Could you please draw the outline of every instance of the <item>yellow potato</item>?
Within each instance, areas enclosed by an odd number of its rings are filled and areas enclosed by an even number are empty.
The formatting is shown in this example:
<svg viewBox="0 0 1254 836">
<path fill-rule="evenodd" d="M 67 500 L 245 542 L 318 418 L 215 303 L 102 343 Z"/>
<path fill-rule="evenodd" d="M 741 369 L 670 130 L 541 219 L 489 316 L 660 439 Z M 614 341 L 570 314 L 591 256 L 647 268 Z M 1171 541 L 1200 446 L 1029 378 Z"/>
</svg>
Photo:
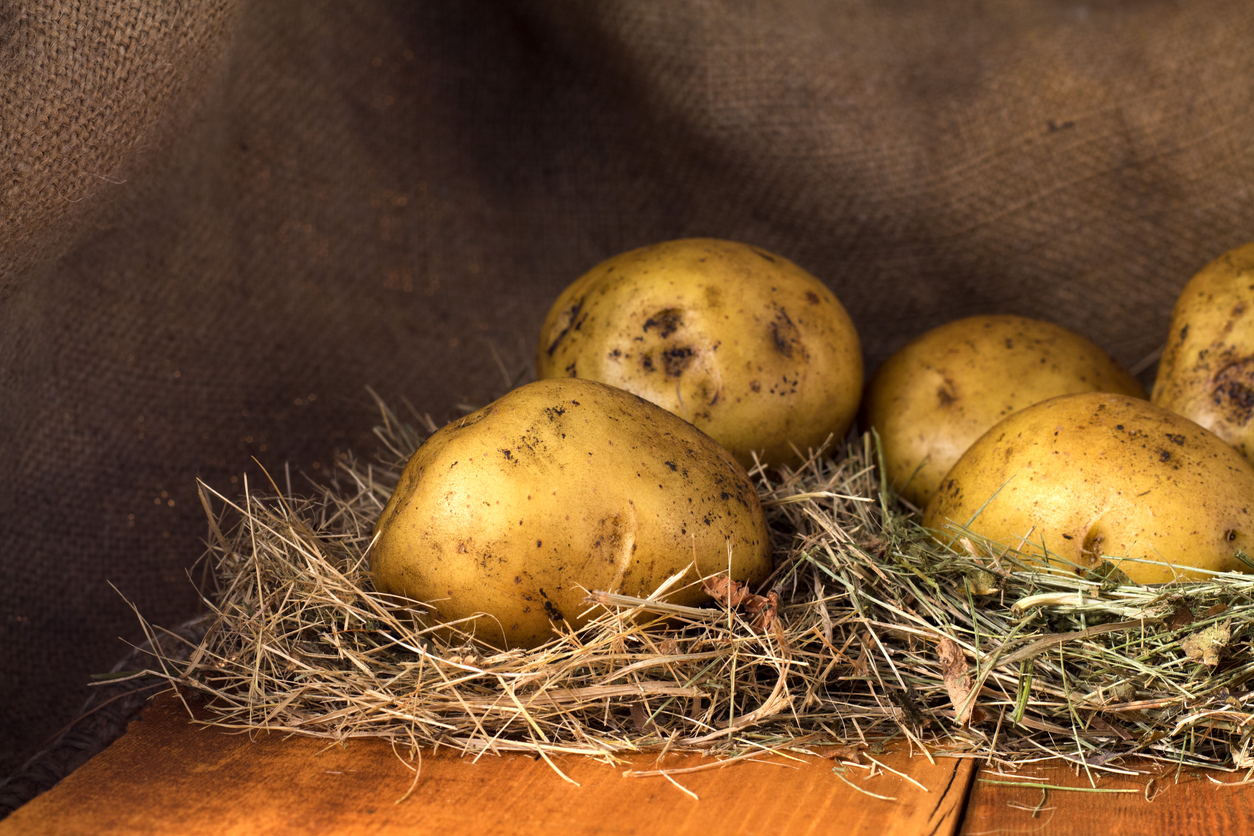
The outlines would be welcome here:
<svg viewBox="0 0 1254 836">
<path fill-rule="evenodd" d="M 1053 560 L 1080 573 L 1108 559 L 1136 583 L 1155 583 L 1203 576 L 1199 571 L 1246 571 L 1236 552 L 1254 556 L 1254 467 L 1215 435 L 1187 419 L 1144 400 L 1104 392 L 1059 396 L 1012 414 L 979 439 L 957 462 L 924 512 L 924 526 L 939 531 L 952 523 L 1043 561 L 1045 548 Z M 1138 563 L 1133 560 L 1165 561 L 1169 566 Z"/>
<path fill-rule="evenodd" d="M 743 468 L 721 447 L 687 423 L 628 392 L 590 381 L 559 379 L 530 383 L 434 433 L 409 461 L 377 525 L 369 556 L 375 588 L 430 604 L 441 622 L 476 617 L 473 632 L 489 644 L 531 648 L 554 636 L 552 622 L 586 623 L 587 591 L 602 590 L 643 597 L 692 563 L 703 577 L 721 572 L 750 585 L 759 583 L 772 571 L 768 534 L 758 495 Z M 691 570 L 682 589 L 667 599 L 691 605 L 707 599 Z"/>
<path fill-rule="evenodd" d="M 1152 391 L 1152 401 L 1202 424 L 1236 448 L 1248 460 L 1254 461 L 1254 359 L 1254 242 L 1228 252 L 1208 265 L 1187 283 L 1175 306 L 1168 339 Z"/>
<path fill-rule="evenodd" d="M 857 333 L 843 306 L 823 283 L 785 258 L 745 244 L 712 239 L 686 239 L 640 248 L 603 261 L 568 287 L 553 304 L 541 330 L 537 363 L 539 378 L 578 377 L 600 381 L 633 392 L 689 421 L 729 449 L 748 468 L 755 450 L 767 465 L 796 464 L 809 448 L 820 447 L 830 436 L 842 439 L 856 414 L 863 383 L 863 362 Z"/>
<path fill-rule="evenodd" d="M 1088 339 L 1052 323 L 1013 315 L 974 316 L 948 323 L 917 337 L 889 358 L 874 375 L 865 400 L 865 422 L 878 433 L 889 482 L 900 496 L 920 507 L 926 505 L 948 471 L 968 447 L 999 420 L 1020 409 L 1058 395 L 1094 391 L 1107 391 L 1145 398 L 1144 388 L 1103 350 Z"/>
</svg>

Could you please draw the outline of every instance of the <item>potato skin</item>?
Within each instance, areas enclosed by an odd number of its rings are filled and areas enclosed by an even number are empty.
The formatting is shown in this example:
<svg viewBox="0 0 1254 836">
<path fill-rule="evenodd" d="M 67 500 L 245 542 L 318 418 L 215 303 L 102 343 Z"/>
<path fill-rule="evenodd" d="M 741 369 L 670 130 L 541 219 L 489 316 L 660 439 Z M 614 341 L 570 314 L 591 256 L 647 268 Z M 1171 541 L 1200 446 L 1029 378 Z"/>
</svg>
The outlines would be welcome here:
<svg viewBox="0 0 1254 836">
<path fill-rule="evenodd" d="M 1247 571 L 1235 553 L 1254 555 L 1254 468 L 1218 437 L 1189 420 L 1144 400 L 1106 393 L 1084 393 L 1053 398 L 1010 415 L 985 434 L 959 459 L 926 509 L 922 524 L 939 532 L 951 521 L 1001 544 L 1040 558 L 1042 543 L 1056 559 L 1073 564 L 1077 573 L 1095 567 L 1105 556 L 1136 583 L 1155 583 L 1200 577 L 1194 570 Z M 1124 557 L 1164 561 L 1174 566 L 1151 565 L 1117 559 Z"/>
<path fill-rule="evenodd" d="M 772 571 L 769 538 L 759 497 L 743 468 L 725 450 L 684 421 L 630 393 L 588 380 L 558 379 L 527 384 L 433 434 L 411 458 L 377 523 L 369 556 L 375 588 L 432 604 L 439 620 L 446 622 L 487 613 L 473 625 L 477 636 L 489 644 L 531 648 L 554 636 L 551 620 L 584 624 L 587 591 L 604 590 L 644 596 L 695 560 L 701 575 L 728 572 L 736 580 L 757 585 Z M 698 585 L 669 596 L 672 601 L 695 605 L 707 599 Z"/>
<path fill-rule="evenodd" d="M 768 465 L 796 464 L 809 448 L 821 446 L 831 434 L 841 441 L 856 415 L 863 384 L 863 360 L 857 332 L 844 307 L 822 282 L 785 258 L 745 244 L 714 239 L 685 239 L 655 244 L 618 255 L 594 267 L 562 292 L 551 308 L 541 329 L 537 360 L 539 378 L 576 377 L 591 379 L 626 389 L 688 420 L 730 450 L 746 468 L 752 466 L 752 450 Z"/>
<path fill-rule="evenodd" d="M 1167 341 L 1152 390 L 1152 401 L 1197 422 L 1235 447 L 1248 460 L 1254 461 L 1254 282 L 1254 242 L 1230 251 L 1209 264 L 1188 282 L 1177 300 Z"/>
<path fill-rule="evenodd" d="M 865 400 L 865 422 L 878 433 L 890 483 L 900 496 L 920 507 L 925 506 L 950 468 L 970 445 L 1003 417 L 1023 408 L 1058 395 L 1094 391 L 1107 391 L 1143 398 L 1147 395 L 1139 382 L 1095 343 L 1054 323 L 1012 315 L 985 315 L 960 319 L 928 331 L 896 352 L 875 372 Z"/>
</svg>

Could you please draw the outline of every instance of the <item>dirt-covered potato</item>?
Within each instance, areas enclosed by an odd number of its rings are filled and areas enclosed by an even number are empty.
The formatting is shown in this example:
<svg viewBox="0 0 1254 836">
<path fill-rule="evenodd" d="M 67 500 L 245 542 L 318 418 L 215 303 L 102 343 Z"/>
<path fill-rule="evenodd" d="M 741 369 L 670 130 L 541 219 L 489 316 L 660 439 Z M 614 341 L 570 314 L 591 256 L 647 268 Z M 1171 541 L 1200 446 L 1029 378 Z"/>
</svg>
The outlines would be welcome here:
<svg viewBox="0 0 1254 836">
<path fill-rule="evenodd" d="M 621 254 L 599 264 L 568 287 L 553 304 L 540 332 L 537 367 L 540 378 L 581 377 L 624 388 L 686 419 L 729 449 L 748 468 L 753 450 L 770 466 L 793 462 L 834 435 L 839 442 L 856 415 L 863 382 L 863 361 L 856 329 L 840 302 L 822 282 L 785 258 L 745 244 L 713 239 L 686 239 L 657 244 Z"/>
<path fill-rule="evenodd" d="M 1176 302 L 1168 338 L 1150 397 L 1157 404 L 1195 420 L 1237 448 L 1246 459 L 1254 461 L 1254 282 L 1254 242 L 1231 251 L 1210 263 L 1187 283 Z"/>
<path fill-rule="evenodd" d="M 1186 418 L 1141 399 L 1103 392 L 1058 396 L 1010 415 L 973 444 L 955 465 L 925 511 L 923 525 L 939 531 L 952 523 L 1041 560 L 1046 549 L 1052 559 L 1081 573 L 1108 559 L 1136 583 L 1156 583 L 1201 576 L 1194 570 L 1247 571 L 1236 553 L 1254 556 L 1254 468 L 1224 441 Z M 1134 560 L 1167 562 L 1170 566 L 1139 563 Z"/>
<path fill-rule="evenodd" d="M 1053 323 L 1012 315 L 987 315 L 960 319 L 935 328 L 907 344 L 888 359 L 873 376 L 865 401 L 865 422 L 878 432 L 889 483 L 904 498 L 920 507 L 925 506 L 959 456 L 989 428 L 1013 412 L 1058 395 L 1102 390 L 1145 398 L 1145 391 L 1135 378 L 1092 341 Z"/>
<path fill-rule="evenodd" d="M 461 626 L 489 644 L 531 648 L 554 636 L 552 622 L 586 623 L 588 591 L 601 590 L 640 596 L 653 593 L 663 581 L 694 563 L 701 577 L 723 572 L 750 585 L 761 582 L 772 570 L 768 535 L 758 495 L 744 470 L 728 452 L 686 422 L 632 394 L 593 381 L 560 379 L 527 384 L 433 434 L 411 458 L 377 524 L 369 558 L 376 589 L 428 603 L 443 623 L 487 614 Z M 688 572 L 683 589 L 667 599 L 694 605 L 706 600 L 696 573 Z"/>
</svg>

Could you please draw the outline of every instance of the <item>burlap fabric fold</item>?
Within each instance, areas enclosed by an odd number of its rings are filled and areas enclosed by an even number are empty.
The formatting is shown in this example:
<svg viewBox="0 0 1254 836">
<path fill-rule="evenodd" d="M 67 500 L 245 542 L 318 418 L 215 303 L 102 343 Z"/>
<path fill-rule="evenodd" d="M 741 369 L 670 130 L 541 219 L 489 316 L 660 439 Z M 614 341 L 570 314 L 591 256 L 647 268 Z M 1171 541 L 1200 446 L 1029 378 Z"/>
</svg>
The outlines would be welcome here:
<svg viewBox="0 0 1254 836">
<path fill-rule="evenodd" d="M 1046 317 L 1085 334 L 1133 365 L 1162 343 L 1172 303 L 1183 282 L 1209 259 L 1254 237 L 1254 7 L 1244 0 L 1221 2 L 903 2 L 820 0 L 761 2 L 311 2 L 20 0 L 0 8 L 0 637 L 0 777 L 14 771 L 80 712 L 90 674 L 111 670 L 140 634 L 128 600 L 157 624 L 179 625 L 198 605 L 187 569 L 200 556 L 207 527 L 195 489 L 198 478 L 228 494 L 269 475 L 296 488 L 332 469 L 337 450 L 370 451 L 374 412 L 366 387 L 444 419 L 491 398 L 528 370 L 540 320 L 559 289 L 601 258 L 652 241 L 697 234 L 745 240 L 786 255 L 828 282 L 859 324 L 870 369 L 917 332 L 963 314 L 999 311 Z"/>
</svg>

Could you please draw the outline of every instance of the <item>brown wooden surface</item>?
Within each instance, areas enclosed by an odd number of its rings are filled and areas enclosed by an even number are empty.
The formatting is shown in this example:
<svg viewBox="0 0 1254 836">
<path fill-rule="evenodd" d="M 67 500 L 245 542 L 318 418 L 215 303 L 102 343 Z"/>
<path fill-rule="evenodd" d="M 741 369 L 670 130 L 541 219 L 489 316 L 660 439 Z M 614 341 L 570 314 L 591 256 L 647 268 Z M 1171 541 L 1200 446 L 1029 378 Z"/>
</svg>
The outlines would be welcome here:
<svg viewBox="0 0 1254 836">
<path fill-rule="evenodd" d="M 624 771 L 656 769 L 654 756 L 640 756 L 618 767 L 576 757 L 558 759 L 555 764 L 577 787 L 544 762 L 527 756 L 486 756 L 476 762 L 446 753 L 424 755 L 420 777 L 407 798 L 413 775 L 386 744 L 356 740 L 341 748 L 310 739 L 226 734 L 191 723 L 180 704 L 166 697 L 153 704 L 123 738 L 57 786 L 0 822 L 0 834 L 383 834 L 428 831 L 450 836 L 461 834 L 662 834 L 714 836 L 725 834 L 922 834 L 976 836 L 1032 833 L 1047 836 L 1168 833 L 1172 836 L 1254 833 L 1254 785 L 1239 785 L 1243 776 L 1159 768 L 1156 778 L 1098 775 L 1096 790 L 1082 771 L 1060 761 L 1026 768 L 1008 776 L 977 768 L 971 760 L 910 758 L 906 751 L 872 756 L 921 783 L 926 791 L 890 771 L 844 768 L 839 776 L 828 759 L 762 758 L 674 776 L 683 789 L 660 777 L 623 777 Z M 673 771 L 712 764 L 707 758 L 669 755 L 660 765 Z"/>
<path fill-rule="evenodd" d="M 962 836 L 1010 836 L 1014 834 L 1038 834 L 1042 836 L 1132 836 L 1166 834 L 1173 836 L 1243 836 L 1254 832 L 1254 785 L 1243 784 L 1244 776 L 1209 771 L 1181 770 L 1161 766 L 1135 777 L 1097 774 L 1091 779 L 1075 766 L 1057 762 L 1024 768 L 1009 776 L 980 770 L 972 787 L 961 831 Z M 1022 786 L 1017 782 L 1034 782 L 1045 786 Z"/>
<path fill-rule="evenodd" d="M 771 757 L 673 777 L 697 800 L 662 777 L 623 777 L 623 771 L 656 769 L 654 756 L 637 756 L 628 765 L 611 766 L 583 758 L 560 758 L 554 763 L 579 786 L 564 781 L 547 763 L 525 756 L 490 756 L 474 761 L 447 754 L 425 755 L 414 791 L 402 801 L 414 777 L 386 744 L 358 740 L 337 748 L 306 738 L 230 735 L 191 724 L 180 705 L 167 700 L 155 703 L 124 737 L 54 788 L 0 822 L 0 836 L 23 834 L 377 834 L 431 832 L 447 836 L 462 834 L 660 834 L 714 836 L 737 834 L 955 834 L 975 770 L 970 761 L 938 758 L 935 763 L 900 752 L 873 756 L 882 764 L 911 775 L 926 791 L 890 772 L 846 768 L 841 778 L 828 760 Z M 694 756 L 668 756 L 661 765 L 672 771 L 711 763 Z M 879 801 L 867 792 L 896 799 Z"/>
</svg>

